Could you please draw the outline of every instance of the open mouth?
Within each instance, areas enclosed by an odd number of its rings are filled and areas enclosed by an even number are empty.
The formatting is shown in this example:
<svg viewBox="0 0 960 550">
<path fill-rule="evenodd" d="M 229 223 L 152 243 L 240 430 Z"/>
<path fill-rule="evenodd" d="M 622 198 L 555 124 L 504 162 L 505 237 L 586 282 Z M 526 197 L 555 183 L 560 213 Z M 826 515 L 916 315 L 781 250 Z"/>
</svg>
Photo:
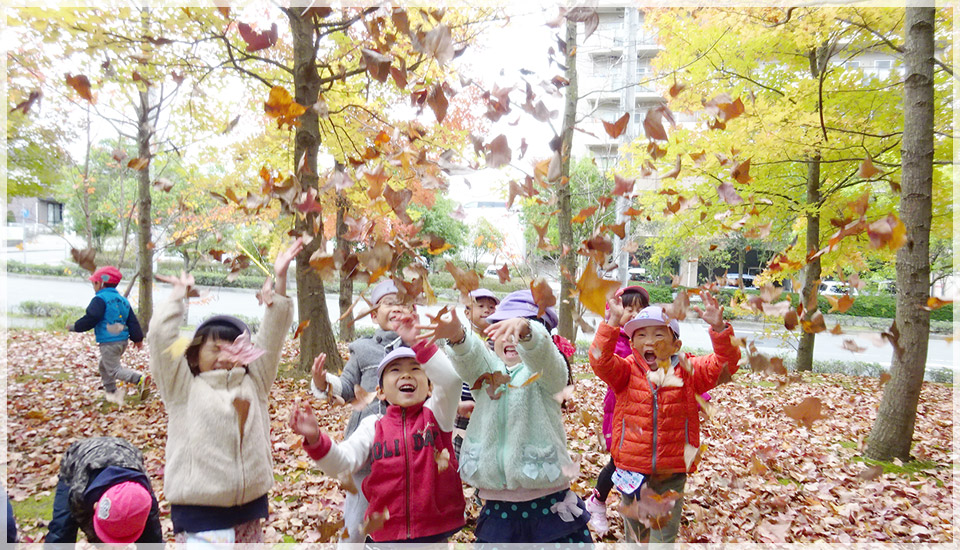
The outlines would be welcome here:
<svg viewBox="0 0 960 550">
<path fill-rule="evenodd" d="M 509 345 L 503 348 L 504 354 L 507 355 L 515 355 L 517 354 L 516 347 L 517 346 Z"/>
<path fill-rule="evenodd" d="M 648 365 L 656 365 L 657 359 L 656 354 L 652 351 L 648 351 L 643 354 L 644 359 Z"/>
<path fill-rule="evenodd" d="M 416 390 L 416 385 L 412 383 L 404 383 L 398 386 L 398 390 L 403 393 L 414 393 Z"/>
</svg>

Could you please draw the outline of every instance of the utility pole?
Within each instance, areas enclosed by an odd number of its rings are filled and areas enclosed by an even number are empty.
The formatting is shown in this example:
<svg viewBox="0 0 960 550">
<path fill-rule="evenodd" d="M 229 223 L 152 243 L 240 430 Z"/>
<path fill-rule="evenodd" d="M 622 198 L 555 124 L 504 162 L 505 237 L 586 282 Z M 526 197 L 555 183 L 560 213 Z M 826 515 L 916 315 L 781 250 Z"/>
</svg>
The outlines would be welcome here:
<svg viewBox="0 0 960 550">
<path fill-rule="evenodd" d="M 620 137 L 621 150 L 637 137 L 636 86 L 635 82 L 637 78 L 637 35 L 639 27 L 639 9 L 629 6 L 624 6 L 624 24 L 625 28 L 624 39 L 624 51 L 621 63 L 622 73 L 621 105 L 630 115 L 630 120 L 626 129 Z M 617 264 L 617 278 L 623 286 L 628 281 L 629 255 L 624 249 L 624 239 L 614 236 L 614 257 Z M 615 204 L 616 220 L 617 224 L 625 222 L 625 235 L 629 235 L 631 220 L 623 214 L 628 208 L 631 199 L 623 196 L 618 196 Z M 621 166 L 628 164 L 629 158 L 622 158 Z"/>
</svg>

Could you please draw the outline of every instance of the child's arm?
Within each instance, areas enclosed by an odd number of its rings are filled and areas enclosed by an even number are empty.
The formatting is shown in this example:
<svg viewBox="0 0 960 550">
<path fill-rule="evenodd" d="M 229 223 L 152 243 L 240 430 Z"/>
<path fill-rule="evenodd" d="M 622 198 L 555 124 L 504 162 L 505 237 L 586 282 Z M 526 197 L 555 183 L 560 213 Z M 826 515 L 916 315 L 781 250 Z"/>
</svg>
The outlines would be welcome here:
<svg viewBox="0 0 960 550">
<path fill-rule="evenodd" d="M 180 338 L 180 328 L 185 309 L 183 300 L 187 297 L 195 279 L 184 272 L 180 277 L 156 276 L 158 280 L 174 285 L 167 300 L 159 306 L 152 316 L 148 331 L 147 340 L 150 351 L 150 369 L 163 401 L 169 402 L 186 397 L 189 384 L 192 376 L 182 351 L 176 355 L 174 343 Z"/>
<path fill-rule="evenodd" d="M 453 431 L 461 394 L 462 382 L 448 357 L 443 353 L 437 353 L 438 347 L 434 344 L 423 340 L 414 345 L 413 349 L 417 355 L 417 361 L 422 364 L 427 375 L 433 385 L 432 395 L 424 405 L 432 410 L 441 430 L 449 432 Z"/>
<path fill-rule="evenodd" d="M 72 323 L 68 323 L 66 327 L 68 331 L 75 332 L 84 332 L 92 329 L 98 324 L 105 314 L 106 305 L 103 299 L 96 295 L 90 302 L 87 307 L 84 316 Z"/>
<path fill-rule="evenodd" d="M 140 323 L 134 311 L 131 306 L 127 320 L 127 325 L 130 339 L 138 349 L 142 348 L 142 344 L 144 337 Z"/>
<path fill-rule="evenodd" d="M 312 409 L 305 405 L 301 407 L 295 406 L 289 420 L 289 425 L 294 432 L 304 437 L 303 447 L 323 472 L 329 475 L 339 475 L 343 473 L 353 473 L 360 469 L 369 457 L 375 434 L 377 415 L 369 415 L 362 420 L 355 431 L 344 441 L 336 445 L 326 434 L 320 431 L 317 421 Z"/>
<path fill-rule="evenodd" d="M 709 333 L 713 346 L 714 353 L 706 356 L 694 357 L 689 359 L 693 372 L 690 378 L 695 392 L 700 393 L 706 392 L 716 386 L 721 373 L 726 368 L 730 375 L 737 373 L 741 356 L 740 348 L 732 343 L 734 334 L 732 326 L 723 321 L 723 308 L 710 293 L 706 292 L 701 294 L 705 309 L 701 310 L 698 306 L 693 308 L 700 316 L 706 322 L 710 325 Z"/>
<path fill-rule="evenodd" d="M 591 367 L 596 374 L 616 392 L 621 391 L 629 382 L 629 361 L 616 355 L 615 351 L 620 334 L 621 324 L 627 316 L 624 311 L 620 297 L 616 297 L 608 301 L 608 307 L 605 321 L 598 326 L 594 340 L 588 351 L 588 356 Z"/>
<path fill-rule="evenodd" d="M 460 322 L 455 312 L 451 313 L 452 322 L 440 321 L 431 327 L 436 333 L 441 323 L 454 323 L 453 328 L 459 327 L 459 331 L 455 330 L 456 336 L 448 337 L 448 343 L 444 348 L 444 352 L 449 358 L 457 374 L 468 387 L 472 387 L 476 380 L 484 374 L 496 370 L 499 361 L 495 354 L 487 348 L 486 343 L 470 331 L 466 331 Z"/>
<path fill-rule="evenodd" d="M 286 281 L 289 264 L 303 248 L 302 238 L 297 238 L 289 248 L 279 253 L 275 263 L 275 283 L 273 303 L 266 305 L 261 327 L 253 341 L 259 347 L 265 350 L 264 354 L 248 366 L 250 375 L 257 381 L 262 395 L 267 395 L 276 377 L 283 344 L 293 319 L 293 311 L 292 300 L 286 296 Z"/>
</svg>

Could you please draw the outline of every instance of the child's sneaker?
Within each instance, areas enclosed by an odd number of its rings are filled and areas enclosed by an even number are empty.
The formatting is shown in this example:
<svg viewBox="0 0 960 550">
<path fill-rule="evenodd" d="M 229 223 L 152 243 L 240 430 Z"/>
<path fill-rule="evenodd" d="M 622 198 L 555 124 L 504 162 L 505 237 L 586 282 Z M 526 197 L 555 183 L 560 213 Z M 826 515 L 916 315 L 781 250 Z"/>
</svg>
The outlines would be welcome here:
<svg viewBox="0 0 960 550">
<path fill-rule="evenodd" d="M 144 401 L 150 396 L 151 392 L 150 384 L 151 378 L 149 374 L 142 374 L 137 384 L 137 392 L 140 402 Z"/>
<path fill-rule="evenodd" d="M 597 491 L 594 489 L 593 493 L 586 499 L 585 504 L 587 510 L 591 515 L 588 525 L 594 530 L 598 537 L 603 537 L 609 529 L 609 522 L 606 516 L 606 506 L 605 502 L 600 500 L 597 495 Z"/>
</svg>

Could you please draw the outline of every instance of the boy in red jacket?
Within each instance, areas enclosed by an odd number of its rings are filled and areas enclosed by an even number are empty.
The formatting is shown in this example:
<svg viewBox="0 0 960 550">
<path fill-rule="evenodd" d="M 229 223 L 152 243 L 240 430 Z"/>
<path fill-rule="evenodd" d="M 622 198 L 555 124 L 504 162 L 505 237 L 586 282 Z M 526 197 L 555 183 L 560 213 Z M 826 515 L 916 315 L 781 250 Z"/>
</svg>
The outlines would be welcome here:
<svg viewBox="0 0 960 550">
<path fill-rule="evenodd" d="M 617 468 L 613 478 L 623 497 L 620 507 L 627 542 L 675 542 L 680 522 L 683 499 L 682 495 L 687 473 L 695 471 L 695 456 L 700 446 L 698 396 L 716 386 L 723 370 L 733 375 L 737 370 L 740 354 L 739 348 L 732 343 L 733 328 L 723 321 L 723 309 L 711 294 L 702 292 L 705 309 L 693 308 L 709 326 L 714 353 L 706 356 L 680 355 L 679 322 L 668 317 L 662 308 L 655 306 L 645 308 L 630 321 L 619 298 L 610 299 L 606 319 L 599 327 L 588 355 L 593 371 L 614 390 L 616 397 L 614 414 L 612 455 Z M 666 522 L 654 523 L 655 528 L 644 525 L 634 513 L 641 491 L 662 495 L 672 490 L 679 494 Z M 621 324 L 631 343 L 632 355 L 622 359 L 615 354 Z"/>
<path fill-rule="evenodd" d="M 304 436 L 304 448 L 328 476 L 355 472 L 370 461 L 372 471 L 363 481 L 361 490 L 369 503 L 365 517 L 366 537 L 375 542 L 443 542 L 463 527 L 465 503 L 452 441 L 452 433 L 460 395 L 461 381 L 446 355 L 438 352 L 437 346 L 426 341 L 416 341 L 415 316 L 404 317 L 396 331 L 409 347 L 400 347 L 387 354 L 378 366 L 377 398 L 388 402 L 386 413 L 367 416 L 349 438 L 336 445 L 321 431 L 312 410 L 306 406 L 292 410 L 289 424 L 295 433 Z M 383 519 L 382 527 L 376 528 L 379 519 Z"/>
</svg>

